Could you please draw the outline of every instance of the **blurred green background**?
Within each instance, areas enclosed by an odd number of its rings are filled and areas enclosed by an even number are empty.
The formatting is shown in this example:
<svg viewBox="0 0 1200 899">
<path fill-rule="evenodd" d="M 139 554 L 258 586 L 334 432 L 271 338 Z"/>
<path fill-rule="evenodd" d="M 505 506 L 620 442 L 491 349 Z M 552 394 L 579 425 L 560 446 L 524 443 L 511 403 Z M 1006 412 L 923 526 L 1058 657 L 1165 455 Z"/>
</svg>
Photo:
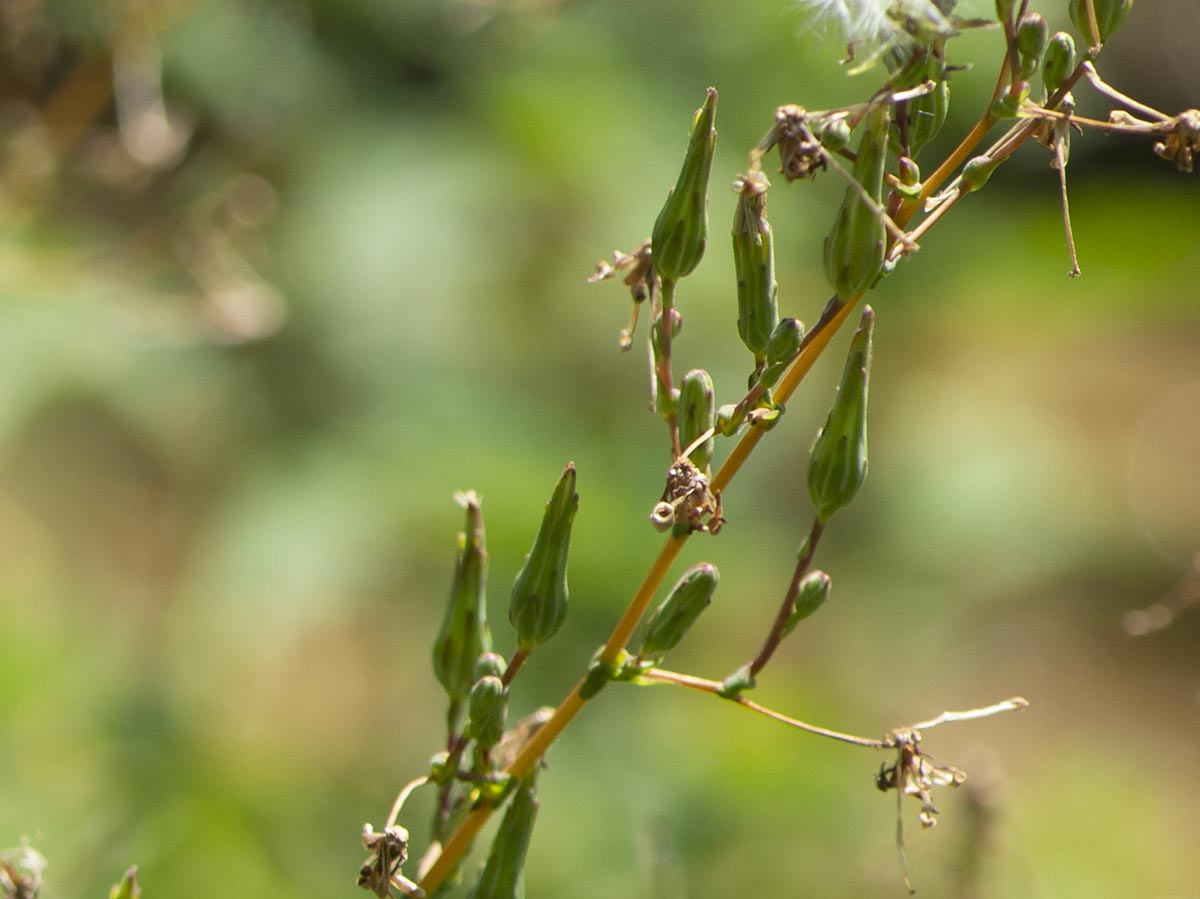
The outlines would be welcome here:
<svg viewBox="0 0 1200 899">
<path fill-rule="evenodd" d="M 736 399 L 750 360 L 734 334 L 733 277 L 725 236 L 735 200 L 727 188 L 782 102 L 817 108 L 862 100 L 876 82 L 840 71 L 838 40 L 813 34 L 786 1 L 609 4 L 579 0 L 248 0 L 86 3 L 15 0 L 0 7 L 4 78 L 0 122 L 0 848 L 27 838 L 48 858 L 47 897 L 98 897 L 134 862 L 150 897 L 355 896 L 361 822 L 382 823 L 395 792 L 441 746 L 444 708 L 428 663 L 463 518 L 451 493 L 472 487 L 484 495 L 497 649 L 510 652 L 506 595 L 562 464 L 576 462 L 582 499 L 572 551 L 572 615 L 516 683 L 515 713 L 558 702 L 615 620 L 661 543 L 646 521 L 668 463 L 662 423 L 647 412 L 644 352 L 616 352 L 628 296 L 618 284 L 585 285 L 595 261 L 644 239 L 681 159 L 690 115 L 710 83 L 721 91 L 709 258 L 681 290 L 680 368 L 707 366 L 723 403 Z M 1026 695 L 1030 711 L 930 732 L 924 748 L 972 775 L 967 786 L 940 794 L 941 827 L 921 833 L 909 808 L 909 862 L 922 896 L 1200 898 L 1200 613 L 1200 473 L 1200 190 L 1139 139 L 1076 138 L 1069 178 L 1083 277 L 1069 281 L 1055 174 L 1031 147 L 953 214 L 878 291 L 870 477 L 855 506 L 834 521 L 817 561 L 834 576 L 832 601 L 786 642 L 755 698 L 812 722 L 868 735 L 948 710 Z M 527 879 L 531 897 L 902 896 L 894 844 L 895 802 L 872 785 L 881 756 L 786 730 L 695 693 L 610 687 L 550 753 Z M 842 363 L 843 334 L 725 498 L 726 530 L 688 545 L 683 565 L 710 559 L 723 573 L 716 601 L 670 666 L 719 679 L 750 657 L 773 615 L 809 518 L 802 463 Z M 1200 10 L 1185 0 L 1139 5 L 1101 62 L 1109 80 L 1170 113 L 1198 103 Z M 833 178 L 788 186 L 778 177 L 772 200 L 783 314 L 813 321 L 827 297 L 819 249 L 843 187 Z M 991 31 L 956 40 L 951 59 L 978 63 L 954 78 L 953 134 L 965 130 L 991 90 L 999 38 Z M 406 817 L 419 855 L 432 803 L 419 794 Z M 1080 89 L 1081 110 L 1106 111 Z"/>
</svg>

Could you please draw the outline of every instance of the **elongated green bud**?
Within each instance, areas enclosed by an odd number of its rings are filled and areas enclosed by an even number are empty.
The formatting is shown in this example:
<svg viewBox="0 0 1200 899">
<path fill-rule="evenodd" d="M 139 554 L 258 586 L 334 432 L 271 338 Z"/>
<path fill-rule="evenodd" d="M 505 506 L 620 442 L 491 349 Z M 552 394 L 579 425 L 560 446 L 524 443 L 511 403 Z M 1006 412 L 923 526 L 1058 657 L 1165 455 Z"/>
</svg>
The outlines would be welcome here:
<svg viewBox="0 0 1200 899">
<path fill-rule="evenodd" d="M 1019 62 L 1017 73 L 1017 80 L 1026 81 L 1041 67 L 1048 42 L 1048 27 L 1045 19 L 1040 13 L 1029 12 L 1022 16 L 1017 27 L 1016 40 Z"/>
<path fill-rule="evenodd" d="M 642 658 L 657 660 L 677 645 L 699 616 L 710 604 L 719 579 L 717 569 L 709 563 L 701 563 L 688 570 L 676 584 L 669 595 L 659 606 L 650 619 L 646 635 L 638 654 Z"/>
<path fill-rule="evenodd" d="M 137 869 L 135 865 L 126 871 L 121 881 L 110 889 L 110 899 L 139 899 L 142 891 L 137 879 Z"/>
<path fill-rule="evenodd" d="M 707 432 L 713 430 L 715 418 L 715 389 L 710 375 L 704 369 L 693 369 L 686 374 L 681 385 L 678 406 L 680 441 L 683 448 L 689 447 Z M 710 435 L 693 449 L 689 456 L 692 462 L 703 472 L 707 473 L 711 466 L 715 441 Z"/>
<path fill-rule="evenodd" d="M 1017 0 L 996 0 L 997 19 L 1002 23 L 1011 16 Z"/>
<path fill-rule="evenodd" d="M 886 246 L 886 230 L 879 208 L 882 191 L 888 137 L 889 103 L 879 102 L 869 110 L 863 123 L 863 134 L 853 172 L 855 179 L 863 190 L 849 186 L 831 232 L 825 242 L 825 274 L 841 299 L 847 300 L 872 285 L 881 272 Z M 864 192 L 875 203 L 867 202 Z"/>
<path fill-rule="evenodd" d="M 1093 0 L 1100 41 L 1103 45 L 1120 28 L 1133 5 L 1133 0 Z M 1071 18 L 1085 40 L 1090 43 L 1092 39 L 1086 7 L 1088 0 L 1071 0 L 1069 10 Z"/>
<path fill-rule="evenodd" d="M 709 87 L 703 106 L 695 112 L 688 150 L 676 186 L 670 193 L 656 221 L 652 234 L 651 258 L 655 269 L 664 280 L 676 281 L 694 270 L 704 253 L 707 237 L 707 188 L 715 147 L 717 134 L 714 128 L 717 91 Z"/>
<path fill-rule="evenodd" d="M 1077 58 L 1075 43 L 1070 33 L 1059 31 L 1050 38 L 1044 58 L 1042 74 L 1044 87 L 1048 94 L 1052 94 L 1059 89 L 1076 66 Z"/>
<path fill-rule="evenodd" d="M 801 582 L 792 609 L 782 632 L 782 636 L 787 636 L 803 620 L 811 615 L 825 603 L 830 591 L 831 579 L 825 572 L 818 570 L 806 575 Z"/>
<path fill-rule="evenodd" d="M 937 136 L 945 123 L 947 117 L 950 98 L 949 82 L 943 76 L 929 93 L 908 101 L 908 130 L 909 152 L 914 157 Z"/>
<path fill-rule="evenodd" d="M 467 734 L 482 748 L 490 748 L 499 741 L 505 730 L 507 709 L 507 692 L 500 678 L 494 675 L 487 675 L 480 678 L 471 689 L 469 700 L 469 713 Z"/>
<path fill-rule="evenodd" d="M 768 341 L 778 322 L 777 290 L 772 229 L 766 218 L 765 206 L 768 181 L 760 171 L 735 180 L 739 196 L 732 227 L 732 238 L 738 297 L 738 334 L 754 355 L 756 367 L 764 362 Z"/>
<path fill-rule="evenodd" d="M 971 159 L 964 165 L 960 185 L 960 189 L 964 194 L 981 189 L 987 182 L 995 170 L 1004 162 L 1006 157 L 990 158 L 986 156 L 979 156 Z"/>
<path fill-rule="evenodd" d="M 532 548 L 518 574 L 511 593 L 509 619 L 516 631 L 518 649 L 528 652 L 557 633 L 566 616 L 568 603 L 567 566 L 572 525 L 578 506 L 579 497 L 575 491 L 576 471 L 573 463 L 568 463 L 546 508 L 541 526 Z"/>
<path fill-rule="evenodd" d="M 868 305 L 863 312 L 860 326 L 853 336 L 839 388 L 829 415 L 815 442 L 810 455 L 807 472 L 808 491 L 820 522 L 825 523 L 839 510 L 852 502 L 866 477 L 868 465 L 867 450 L 867 406 L 872 332 L 874 320 L 873 310 Z"/>
<path fill-rule="evenodd" d="M 497 832 L 479 880 L 470 893 L 468 899 L 519 899 L 524 896 L 523 871 L 538 807 L 535 791 L 536 769 L 519 784 Z"/>
<path fill-rule="evenodd" d="M 933 89 L 893 106 L 893 112 L 896 117 L 891 126 L 889 146 L 894 155 L 915 158 L 923 148 L 935 138 L 945 123 L 949 106 L 950 94 L 945 61 L 941 53 L 936 53 L 927 49 L 923 54 L 916 54 L 902 72 L 893 74 L 892 81 L 896 89 L 914 88 L 927 82 L 933 82 Z"/>
<path fill-rule="evenodd" d="M 486 615 L 485 587 L 487 559 L 484 544 L 484 530 L 479 496 L 470 491 L 456 495 L 456 500 L 467 510 L 465 531 L 458 536 L 459 548 L 451 592 L 443 623 L 434 644 L 432 657 L 435 676 L 446 691 L 451 701 L 452 717 L 456 717 L 456 710 L 467 697 L 475 678 L 474 669 L 480 656 L 491 649 L 491 637 Z M 457 724 L 451 720 L 451 728 Z"/>
</svg>

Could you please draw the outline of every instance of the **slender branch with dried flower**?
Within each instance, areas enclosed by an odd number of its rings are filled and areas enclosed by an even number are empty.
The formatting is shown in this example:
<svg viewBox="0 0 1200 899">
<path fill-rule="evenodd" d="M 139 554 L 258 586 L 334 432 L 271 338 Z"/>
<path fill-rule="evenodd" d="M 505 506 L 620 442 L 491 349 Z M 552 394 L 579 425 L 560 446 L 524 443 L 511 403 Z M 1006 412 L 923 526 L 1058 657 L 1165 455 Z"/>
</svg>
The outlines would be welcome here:
<svg viewBox="0 0 1200 899">
<path fill-rule="evenodd" d="M 995 23 L 956 17 L 952 0 L 801 0 L 846 33 L 852 72 L 884 72 L 865 101 L 813 113 L 794 103 L 779 107 L 769 130 L 749 154 L 748 172 L 735 180 L 737 199 L 730 232 L 735 265 L 738 336 L 751 355 L 746 386 L 732 403 L 718 407 L 713 379 L 705 369 L 674 372 L 688 282 L 707 248 L 708 188 L 716 138 L 716 91 L 710 88 L 692 120 L 683 166 L 647 241 L 598 265 L 590 282 L 622 277 L 632 297 L 632 314 L 618 341 L 623 350 L 631 348 L 641 306 L 649 299 L 652 319 L 646 336 L 651 404 L 668 424 L 666 484 L 649 517 L 667 537 L 610 634 L 559 705 L 508 727 L 508 699 L 526 659 L 560 629 L 569 607 L 566 569 L 577 502 L 575 466 L 567 465 L 546 504 L 542 523 L 511 592 L 509 612 L 516 648 L 507 664 L 493 651 L 483 602 L 486 558 L 479 498 L 468 492 L 458 498 L 468 514 L 447 615 L 435 647 L 434 666 L 448 698 L 446 749 L 398 797 L 385 830 L 362 835 L 369 855 L 358 882 L 381 897 L 390 891 L 433 894 L 460 868 L 478 834 L 496 809 L 509 804 L 472 898 L 505 899 L 518 895 L 536 809 L 535 776 L 549 747 L 598 693 L 612 683 L 670 684 L 714 695 L 789 727 L 862 747 L 895 752 L 874 777 L 878 788 L 917 799 L 922 826 L 936 823 L 935 788 L 963 783 L 964 771 L 936 763 L 919 747 L 924 730 L 1026 708 L 1020 697 L 894 729 L 880 738 L 860 737 L 805 723 L 748 698 L 788 635 L 829 600 L 831 576 L 814 566 L 820 541 L 836 513 L 854 501 L 867 473 L 867 414 L 875 309 L 864 304 L 831 408 L 807 455 L 808 500 L 813 510 L 776 611 L 765 619 L 765 635 L 748 663 L 720 682 L 660 667 L 713 601 L 719 579 L 716 565 L 692 564 L 651 612 L 656 596 L 693 534 L 717 535 L 726 521 L 726 492 L 756 447 L 783 419 L 786 403 L 868 291 L 876 289 L 955 208 L 984 189 L 1001 164 L 1033 138 L 1049 149 L 1056 170 L 1073 276 L 1079 272 L 1069 215 L 1065 172 L 1072 133 L 1102 132 L 1157 139 L 1151 150 L 1189 172 L 1200 149 L 1200 113 L 1163 114 L 1110 87 L 1098 74 L 1096 59 L 1132 7 L 1132 0 L 1071 0 L 1070 14 L 1087 49 L 1080 60 L 1070 33 L 1049 34 L 1045 19 L 1024 0 L 997 0 Z M 797 318 L 782 316 L 763 162 L 774 150 L 786 182 L 804 181 L 831 170 L 846 184 L 824 245 L 823 268 L 834 291 L 808 330 Z M 992 100 L 949 154 L 923 180 L 917 160 L 945 124 L 951 95 L 949 47 L 959 33 L 987 24 L 996 25 L 1001 45 Z M 402 874 L 409 833 L 396 822 L 408 793 L 425 783 L 436 785 L 439 798 L 431 844 L 415 885 Z M 1072 90 L 1083 81 L 1120 106 L 1107 122 L 1075 116 Z M 902 816 L 898 816 L 897 843 L 907 884 Z M 724 441 L 729 451 L 714 473 L 715 451 Z M 637 651 L 628 649 L 640 626 L 644 635 Z M 987 146 L 994 128 L 1007 127 Z"/>
</svg>

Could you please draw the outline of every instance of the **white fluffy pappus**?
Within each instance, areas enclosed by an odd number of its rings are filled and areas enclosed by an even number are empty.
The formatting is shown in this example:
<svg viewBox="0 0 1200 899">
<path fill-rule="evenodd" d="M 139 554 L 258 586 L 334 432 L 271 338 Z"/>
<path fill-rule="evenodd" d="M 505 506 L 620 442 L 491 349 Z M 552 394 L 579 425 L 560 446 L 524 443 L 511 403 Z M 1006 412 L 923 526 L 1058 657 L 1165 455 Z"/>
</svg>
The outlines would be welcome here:
<svg viewBox="0 0 1200 899">
<path fill-rule="evenodd" d="M 946 15 L 957 4 L 954 0 L 840 0 L 797 0 L 798 6 L 807 13 L 814 27 L 821 28 L 835 25 L 849 44 L 860 46 L 876 46 L 888 43 L 914 31 L 913 24 L 919 25 L 920 30 L 932 33 L 950 33 L 954 29 Z"/>
</svg>

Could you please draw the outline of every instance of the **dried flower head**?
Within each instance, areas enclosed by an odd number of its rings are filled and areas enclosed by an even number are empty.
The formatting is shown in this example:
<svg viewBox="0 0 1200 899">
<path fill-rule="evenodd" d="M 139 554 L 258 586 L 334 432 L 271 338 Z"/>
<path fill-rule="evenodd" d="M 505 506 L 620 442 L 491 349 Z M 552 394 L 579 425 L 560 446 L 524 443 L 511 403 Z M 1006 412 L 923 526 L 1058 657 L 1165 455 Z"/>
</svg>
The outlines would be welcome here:
<svg viewBox="0 0 1200 899">
<path fill-rule="evenodd" d="M 710 490 L 709 479 L 684 455 L 674 463 L 668 473 L 667 484 L 661 499 L 656 505 L 651 515 L 651 521 L 658 530 L 666 530 L 673 527 L 678 532 L 688 533 L 702 531 L 716 535 L 725 521 L 719 495 Z"/>
<path fill-rule="evenodd" d="M 775 146 L 779 146 L 780 160 L 780 170 L 789 181 L 814 177 L 817 172 L 826 168 L 827 162 L 824 149 L 809 123 L 809 115 L 803 107 L 790 104 L 777 108 L 774 126 L 763 138 L 751 154 L 752 167 L 756 167 L 762 156 Z"/>
<path fill-rule="evenodd" d="M 423 891 L 401 873 L 401 867 L 408 857 L 408 830 L 400 826 L 388 826 L 381 832 L 374 831 L 370 824 L 364 824 L 362 838 L 363 845 L 371 855 L 361 868 L 357 882 L 359 886 L 372 892 L 382 899 L 388 895 L 393 885 L 405 895 L 424 896 Z"/>
<path fill-rule="evenodd" d="M 612 264 L 605 261 L 598 262 L 592 275 L 587 279 L 590 284 L 611 278 L 621 271 L 628 271 L 622 282 L 630 288 L 633 304 L 629 325 L 620 332 L 619 345 L 622 350 L 628 350 L 632 344 L 632 337 L 639 315 L 640 305 L 654 294 L 657 280 L 651 261 L 651 239 L 646 239 L 641 246 L 629 254 L 614 251 Z"/>
<path fill-rule="evenodd" d="M 1154 151 L 1158 156 L 1174 162 L 1178 170 L 1185 173 L 1193 173 L 1196 154 L 1200 153 L 1200 110 L 1192 109 L 1179 114 L 1173 121 L 1174 126 L 1164 141 L 1155 144 Z"/>
<path fill-rule="evenodd" d="M 42 875 L 46 865 L 45 857 L 27 845 L 23 845 L 17 848 L 0 851 L 0 896 L 4 899 L 35 899 L 41 887 Z"/>
<path fill-rule="evenodd" d="M 897 760 L 891 765 L 882 765 L 876 777 L 876 784 L 882 792 L 897 788 L 902 796 L 915 796 L 921 801 L 921 810 L 918 817 L 924 827 L 936 826 L 938 810 L 933 804 L 932 791 L 935 786 L 960 786 L 966 779 L 965 772 L 950 766 L 941 766 L 934 764 L 929 756 L 919 750 L 920 732 L 913 729 L 903 728 L 892 732 L 887 740 L 897 749 Z"/>
</svg>

